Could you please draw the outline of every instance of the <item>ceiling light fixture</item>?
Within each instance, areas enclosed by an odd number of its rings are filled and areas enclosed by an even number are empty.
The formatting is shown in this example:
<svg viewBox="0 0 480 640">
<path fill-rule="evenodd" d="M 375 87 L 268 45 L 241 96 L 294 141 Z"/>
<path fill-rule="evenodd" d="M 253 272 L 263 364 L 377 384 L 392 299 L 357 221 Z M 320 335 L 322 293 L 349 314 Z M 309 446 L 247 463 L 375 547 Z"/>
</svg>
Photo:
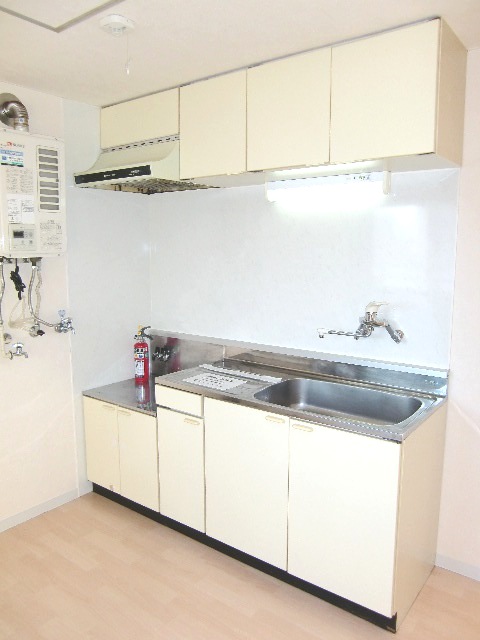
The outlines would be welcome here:
<svg viewBox="0 0 480 640">
<path fill-rule="evenodd" d="M 100 25 L 102 29 L 111 35 L 118 37 L 123 35 L 133 30 L 135 25 L 133 21 L 120 15 L 116 14 L 112 14 L 105 17 L 100 20 Z"/>
<path fill-rule="evenodd" d="M 131 63 L 131 58 L 129 52 L 129 33 L 135 28 L 135 23 L 129 19 L 117 14 L 112 14 L 105 17 L 100 20 L 100 25 L 102 29 L 111 35 L 117 37 L 122 36 L 126 34 L 126 55 L 125 72 L 127 76 L 130 75 Z"/>
</svg>

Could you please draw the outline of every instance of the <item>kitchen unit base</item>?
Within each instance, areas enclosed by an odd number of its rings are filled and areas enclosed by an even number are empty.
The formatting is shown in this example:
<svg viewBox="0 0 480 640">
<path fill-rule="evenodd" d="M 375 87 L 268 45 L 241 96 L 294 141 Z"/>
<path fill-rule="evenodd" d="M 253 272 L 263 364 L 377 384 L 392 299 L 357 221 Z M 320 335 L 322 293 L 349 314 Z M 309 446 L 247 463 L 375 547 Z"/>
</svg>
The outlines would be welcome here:
<svg viewBox="0 0 480 640">
<path fill-rule="evenodd" d="M 172 529 L 246 564 L 282 581 L 343 609 L 380 627 L 395 633 L 397 629 L 397 614 L 389 618 L 360 605 L 294 576 L 283 570 L 236 549 L 192 528 L 182 524 L 157 512 L 145 507 L 99 485 L 93 483 L 93 491 L 98 494 Z"/>
</svg>

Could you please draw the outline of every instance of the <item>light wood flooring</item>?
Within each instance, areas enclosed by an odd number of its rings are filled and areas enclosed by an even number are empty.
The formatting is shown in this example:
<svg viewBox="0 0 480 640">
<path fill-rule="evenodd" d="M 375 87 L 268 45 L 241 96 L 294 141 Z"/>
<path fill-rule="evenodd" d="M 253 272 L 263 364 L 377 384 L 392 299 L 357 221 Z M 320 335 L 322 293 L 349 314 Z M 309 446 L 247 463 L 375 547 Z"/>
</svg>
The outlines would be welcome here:
<svg viewBox="0 0 480 640">
<path fill-rule="evenodd" d="M 0 534 L 0 639 L 31 640 L 157 640 L 246 640 L 390 640 L 394 635 L 301 591 L 296 589 L 95 494 L 90 494 Z M 480 583 L 441 569 L 435 569 L 397 634 L 398 640 L 480 640 Z"/>
</svg>

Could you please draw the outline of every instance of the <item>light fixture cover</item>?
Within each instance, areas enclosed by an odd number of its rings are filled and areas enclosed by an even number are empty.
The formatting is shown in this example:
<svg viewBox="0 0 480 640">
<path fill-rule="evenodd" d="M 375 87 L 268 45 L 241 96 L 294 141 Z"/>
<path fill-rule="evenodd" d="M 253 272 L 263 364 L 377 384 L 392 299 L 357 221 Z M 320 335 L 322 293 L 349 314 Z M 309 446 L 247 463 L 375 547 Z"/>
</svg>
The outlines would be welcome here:
<svg viewBox="0 0 480 640">
<path fill-rule="evenodd" d="M 133 21 L 120 15 L 116 14 L 112 14 L 105 17 L 100 20 L 100 25 L 103 30 L 110 34 L 114 36 L 120 36 L 134 29 L 135 25 Z"/>
<path fill-rule="evenodd" d="M 357 185 L 367 185 L 369 193 L 376 193 L 386 195 L 390 194 L 390 173 L 385 171 L 366 173 L 327 175 L 310 178 L 279 180 L 266 183 L 266 197 L 269 202 L 296 203 L 315 203 L 321 201 L 325 203 L 328 199 L 327 194 L 334 201 L 343 205 L 347 193 L 351 195 L 352 202 L 359 202 L 361 192 L 365 193 L 363 189 L 358 190 Z M 377 192 L 376 184 L 379 188 Z"/>
</svg>

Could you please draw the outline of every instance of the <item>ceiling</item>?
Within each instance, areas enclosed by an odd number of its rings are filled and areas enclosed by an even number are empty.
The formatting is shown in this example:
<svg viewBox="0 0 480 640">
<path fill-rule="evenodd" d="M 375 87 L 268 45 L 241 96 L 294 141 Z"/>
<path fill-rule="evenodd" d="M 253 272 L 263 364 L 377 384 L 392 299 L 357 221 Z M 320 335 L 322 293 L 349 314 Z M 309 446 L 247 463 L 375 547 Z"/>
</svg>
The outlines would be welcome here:
<svg viewBox="0 0 480 640">
<path fill-rule="evenodd" d="M 468 49 L 480 48 L 480 0 L 104 0 L 0 0 L 0 41 L 3 45 L 0 60 L 0 80 L 85 103 L 104 106 L 264 61 L 373 33 L 436 16 L 443 17 Z M 100 19 L 111 14 L 118 14 L 133 21 L 136 27 L 127 35 L 113 36 L 100 28 Z"/>
</svg>

